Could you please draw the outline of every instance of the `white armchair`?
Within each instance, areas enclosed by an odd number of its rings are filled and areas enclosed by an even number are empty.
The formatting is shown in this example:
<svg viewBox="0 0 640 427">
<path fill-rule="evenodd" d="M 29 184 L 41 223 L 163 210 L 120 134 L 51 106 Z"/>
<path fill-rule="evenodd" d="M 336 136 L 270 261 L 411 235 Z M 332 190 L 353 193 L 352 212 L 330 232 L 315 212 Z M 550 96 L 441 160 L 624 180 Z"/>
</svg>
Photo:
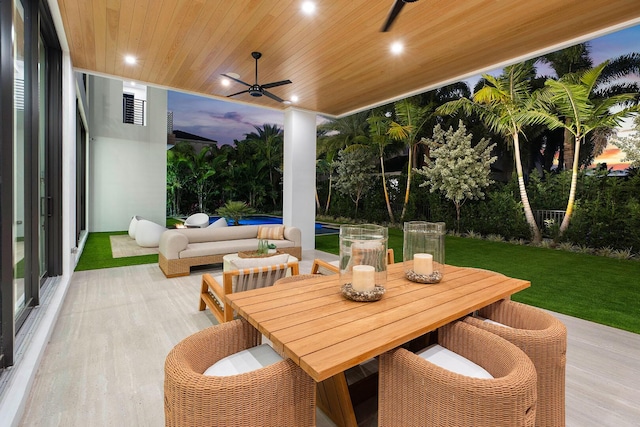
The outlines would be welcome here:
<svg viewBox="0 0 640 427">
<path fill-rule="evenodd" d="M 167 229 L 166 227 L 145 219 L 139 219 L 135 228 L 135 238 L 138 245 L 142 247 L 158 247 L 161 236 Z"/>
<path fill-rule="evenodd" d="M 209 216 L 205 213 L 197 213 L 190 216 L 185 220 L 184 225 L 188 228 L 203 228 L 209 226 Z"/>
</svg>

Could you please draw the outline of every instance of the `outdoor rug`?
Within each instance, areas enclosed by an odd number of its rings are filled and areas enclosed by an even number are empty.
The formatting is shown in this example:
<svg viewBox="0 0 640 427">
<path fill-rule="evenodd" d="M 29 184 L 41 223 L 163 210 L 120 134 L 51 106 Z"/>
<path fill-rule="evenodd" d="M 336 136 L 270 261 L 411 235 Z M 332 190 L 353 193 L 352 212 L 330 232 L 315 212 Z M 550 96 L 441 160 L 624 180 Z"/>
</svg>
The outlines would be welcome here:
<svg viewBox="0 0 640 427">
<path fill-rule="evenodd" d="M 159 254 L 158 248 L 147 248 L 138 246 L 135 239 L 131 239 L 127 233 L 123 235 L 110 235 L 110 240 L 113 258 L 119 258 L 155 254 Z"/>
</svg>

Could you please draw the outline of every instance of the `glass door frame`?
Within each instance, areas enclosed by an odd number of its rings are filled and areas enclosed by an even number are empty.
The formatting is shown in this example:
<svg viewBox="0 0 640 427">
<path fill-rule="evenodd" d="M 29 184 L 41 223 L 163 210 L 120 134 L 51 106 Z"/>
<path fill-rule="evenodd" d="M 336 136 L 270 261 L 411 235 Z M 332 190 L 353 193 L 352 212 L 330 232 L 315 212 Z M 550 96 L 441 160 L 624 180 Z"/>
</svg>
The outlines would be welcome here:
<svg viewBox="0 0 640 427">
<path fill-rule="evenodd" d="M 14 63 L 12 34 L 14 5 L 19 1 L 24 7 L 25 26 L 24 49 L 25 84 L 24 121 L 25 158 L 24 165 L 25 184 L 24 197 L 24 234 L 25 306 L 17 313 L 15 308 L 13 242 L 15 238 L 13 229 L 15 196 L 13 188 L 14 173 L 13 125 L 0 127 L 0 338 L 0 369 L 14 364 L 15 341 L 16 333 L 34 307 L 39 304 L 41 287 L 45 278 L 62 274 L 62 59 L 62 52 L 46 0 L 0 1 L 0 123 L 12 124 L 14 119 Z M 38 153 L 39 121 L 42 117 L 45 121 L 45 199 L 46 217 L 44 231 L 40 223 L 40 161 Z M 46 106 L 40 117 L 38 86 L 39 45 L 41 35 L 46 53 L 45 68 Z M 41 232 L 45 232 L 45 277 L 40 278 L 39 253 L 39 241 Z"/>
</svg>

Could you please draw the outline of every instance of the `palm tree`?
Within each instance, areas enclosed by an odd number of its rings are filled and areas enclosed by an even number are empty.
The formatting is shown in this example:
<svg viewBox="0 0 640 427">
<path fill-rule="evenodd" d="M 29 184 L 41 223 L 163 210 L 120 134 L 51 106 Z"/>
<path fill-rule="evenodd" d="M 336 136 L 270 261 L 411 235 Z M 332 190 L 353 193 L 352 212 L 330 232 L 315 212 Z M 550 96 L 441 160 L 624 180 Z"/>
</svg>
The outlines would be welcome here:
<svg viewBox="0 0 640 427">
<path fill-rule="evenodd" d="M 598 130 L 615 128 L 622 120 L 634 112 L 640 111 L 637 105 L 624 108 L 620 107 L 634 100 L 637 95 L 633 93 L 621 94 L 603 98 L 591 98 L 603 71 L 609 62 L 605 62 L 589 70 L 573 74 L 567 74 L 557 81 L 550 79 L 545 83 L 545 89 L 540 91 L 538 95 L 538 100 L 542 110 L 527 117 L 531 123 L 544 123 L 552 129 L 563 127 L 573 136 L 574 144 L 574 156 L 570 191 L 565 216 L 560 226 L 559 232 L 561 236 L 568 227 L 575 203 L 575 197 L 578 173 L 580 147 L 589 133 Z M 613 108 L 617 108 L 617 112 L 612 112 Z"/>
<path fill-rule="evenodd" d="M 533 215 L 526 190 L 521 158 L 521 152 L 519 136 L 522 132 L 526 116 L 533 110 L 533 100 L 531 93 L 529 80 L 535 73 L 532 60 L 506 67 L 498 78 L 487 74 L 483 75 L 486 84 L 474 94 L 473 99 L 463 98 L 449 102 L 439 107 L 436 111 L 443 114 L 451 114 L 461 110 L 468 114 L 477 113 L 483 122 L 493 131 L 501 135 L 512 142 L 514 151 L 514 158 L 520 194 L 526 220 L 529 225 L 534 243 L 539 243 L 541 239 L 541 233 Z"/>
<path fill-rule="evenodd" d="M 618 94 L 640 92 L 640 85 L 636 82 L 631 82 L 623 78 L 637 75 L 640 71 L 640 53 L 631 53 L 611 59 L 600 75 L 591 96 L 602 98 Z M 558 79 L 566 75 L 583 72 L 593 68 L 593 62 L 590 56 L 590 44 L 582 43 L 539 57 L 538 61 L 548 64 L 555 72 Z M 603 151 L 607 142 L 606 138 L 602 138 L 600 132 L 594 132 L 591 138 L 593 144 L 593 148 L 590 153 L 583 154 L 581 158 L 575 156 L 573 151 L 574 147 L 574 136 L 564 127 L 564 137 L 562 155 L 562 163 L 565 169 L 572 169 L 574 159 L 580 159 L 580 164 L 590 163 L 592 159 Z"/>
<path fill-rule="evenodd" d="M 200 152 L 191 156 L 178 159 L 178 163 L 186 166 L 190 172 L 190 180 L 195 184 L 195 191 L 198 198 L 198 208 L 200 212 L 204 212 L 204 208 L 207 196 L 210 192 L 211 183 L 209 178 L 215 175 L 217 167 L 223 162 L 223 157 L 212 156 L 212 147 L 208 146 L 203 148 Z"/>
<path fill-rule="evenodd" d="M 420 141 L 420 132 L 427 121 L 431 116 L 432 110 L 428 107 L 420 106 L 415 97 L 405 99 L 398 101 L 394 104 L 395 109 L 396 121 L 392 121 L 387 134 L 393 139 L 403 141 L 408 150 L 407 181 L 404 201 L 400 221 L 404 220 L 409 200 L 412 174 L 412 170 L 418 166 L 415 164 L 415 154 L 416 148 Z"/>
<path fill-rule="evenodd" d="M 264 124 L 262 128 L 254 126 L 257 132 L 253 132 L 245 135 L 245 140 L 251 144 L 255 151 L 256 158 L 262 160 L 266 160 L 266 166 L 268 170 L 270 187 L 269 192 L 273 206 L 275 207 L 277 203 L 277 198 L 280 193 L 279 188 L 280 176 L 274 172 L 282 169 L 283 153 L 283 130 L 274 124 Z"/>
<path fill-rule="evenodd" d="M 391 206 L 386 181 L 384 164 L 385 152 L 386 147 L 391 143 L 388 133 L 389 125 L 389 120 L 384 115 L 374 114 L 367 119 L 369 126 L 369 130 L 372 143 L 377 152 L 379 158 L 381 173 L 382 183 L 387 209 L 391 223 L 395 222 L 394 215 Z"/>
</svg>

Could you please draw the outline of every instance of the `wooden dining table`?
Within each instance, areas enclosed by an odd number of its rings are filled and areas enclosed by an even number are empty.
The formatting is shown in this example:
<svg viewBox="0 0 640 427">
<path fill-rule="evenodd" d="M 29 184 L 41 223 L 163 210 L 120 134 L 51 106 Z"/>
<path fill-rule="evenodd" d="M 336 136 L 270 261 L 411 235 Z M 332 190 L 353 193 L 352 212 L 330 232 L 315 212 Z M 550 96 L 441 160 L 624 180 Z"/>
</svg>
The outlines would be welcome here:
<svg viewBox="0 0 640 427">
<path fill-rule="evenodd" d="M 530 286 L 530 281 L 513 278 L 487 270 L 446 265 L 443 278 L 438 284 L 420 284 L 406 280 L 403 262 L 388 265 L 385 293 L 380 300 L 372 302 L 358 302 L 347 299 L 342 295 L 339 275 L 309 277 L 298 281 L 227 295 L 230 305 L 271 341 L 275 349 L 290 358 L 318 383 L 318 406 L 339 426 L 357 425 L 344 374 L 346 370 L 470 313 Z"/>
</svg>

